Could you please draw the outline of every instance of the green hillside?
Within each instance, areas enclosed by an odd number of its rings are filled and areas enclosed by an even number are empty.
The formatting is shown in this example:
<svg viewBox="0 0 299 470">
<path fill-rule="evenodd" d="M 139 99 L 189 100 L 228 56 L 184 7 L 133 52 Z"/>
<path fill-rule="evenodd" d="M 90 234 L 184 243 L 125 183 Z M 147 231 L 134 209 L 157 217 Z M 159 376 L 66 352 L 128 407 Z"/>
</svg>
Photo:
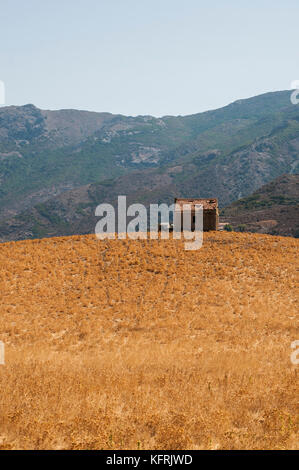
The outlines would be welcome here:
<svg viewBox="0 0 299 470">
<path fill-rule="evenodd" d="M 158 202 L 172 202 L 174 197 L 218 197 L 220 206 L 224 207 L 241 198 L 249 195 L 265 184 L 283 174 L 299 172 L 299 107 L 290 104 L 289 91 L 266 94 L 245 100 L 238 101 L 218 110 L 182 117 L 165 116 L 159 119 L 148 116 L 128 117 L 103 113 L 90 113 L 82 111 L 41 111 L 33 106 L 2 108 L 0 114 L 0 240 L 16 239 L 90 232 L 95 226 L 94 208 L 102 202 L 116 203 L 117 196 L 123 194 L 128 195 L 128 201 L 148 204 Z"/>
<path fill-rule="evenodd" d="M 182 117 L 167 116 L 159 119 L 148 116 L 128 117 L 106 113 L 91 113 L 83 111 L 66 110 L 58 111 L 42 111 L 31 105 L 20 107 L 0 108 L 0 218 L 23 210 L 68 190 L 87 184 L 113 178 L 138 169 L 152 168 L 171 165 L 178 161 L 191 166 L 192 173 L 205 164 L 207 159 L 206 152 L 216 149 L 222 155 L 228 155 L 240 147 L 248 146 L 257 138 L 270 133 L 278 126 L 285 125 L 288 114 L 299 116 L 298 107 L 291 106 L 289 100 L 289 92 L 278 92 L 238 101 L 218 110 Z M 186 179 L 189 173 L 187 169 Z"/>
<path fill-rule="evenodd" d="M 231 225 L 236 230 L 248 231 L 262 233 L 267 233 L 275 235 L 286 235 L 299 238 L 299 174 L 292 175 L 284 175 L 265 185 L 251 195 L 236 201 L 221 211 L 221 221 Z"/>
</svg>

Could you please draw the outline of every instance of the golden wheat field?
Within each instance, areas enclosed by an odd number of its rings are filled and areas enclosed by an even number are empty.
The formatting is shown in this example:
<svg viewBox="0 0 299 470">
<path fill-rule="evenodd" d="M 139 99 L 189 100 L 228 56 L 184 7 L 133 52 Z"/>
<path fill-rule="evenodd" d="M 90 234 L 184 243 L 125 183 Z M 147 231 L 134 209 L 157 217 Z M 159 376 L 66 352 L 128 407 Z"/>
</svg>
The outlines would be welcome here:
<svg viewBox="0 0 299 470">
<path fill-rule="evenodd" d="M 298 339 L 298 239 L 260 235 L 222 232 L 205 234 L 203 247 L 197 251 L 185 251 L 182 240 L 97 240 L 91 235 L 7 243 L 0 245 L 0 280 L 1 298 L 0 339 L 5 345 L 5 365 L 0 365 L 0 449 L 298 449 L 298 370 L 290 359 L 292 341 Z"/>
</svg>

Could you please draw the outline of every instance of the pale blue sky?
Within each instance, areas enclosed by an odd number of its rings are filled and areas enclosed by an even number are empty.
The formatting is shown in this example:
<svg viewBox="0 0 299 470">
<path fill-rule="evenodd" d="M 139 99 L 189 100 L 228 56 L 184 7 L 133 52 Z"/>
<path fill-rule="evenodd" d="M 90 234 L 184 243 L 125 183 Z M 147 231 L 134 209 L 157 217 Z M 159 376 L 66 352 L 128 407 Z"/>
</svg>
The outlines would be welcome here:
<svg viewBox="0 0 299 470">
<path fill-rule="evenodd" d="M 30 103 L 44 109 L 74 108 L 134 115 L 140 114 L 165 115 L 185 115 L 223 106 L 234 100 L 256 95 L 264 92 L 291 88 L 292 80 L 299 80 L 299 56 L 298 41 L 299 19 L 299 0 L 215 0 L 211 1 L 185 0 L 0 0 L 0 79 L 6 84 L 6 104 L 20 105 Z"/>
</svg>

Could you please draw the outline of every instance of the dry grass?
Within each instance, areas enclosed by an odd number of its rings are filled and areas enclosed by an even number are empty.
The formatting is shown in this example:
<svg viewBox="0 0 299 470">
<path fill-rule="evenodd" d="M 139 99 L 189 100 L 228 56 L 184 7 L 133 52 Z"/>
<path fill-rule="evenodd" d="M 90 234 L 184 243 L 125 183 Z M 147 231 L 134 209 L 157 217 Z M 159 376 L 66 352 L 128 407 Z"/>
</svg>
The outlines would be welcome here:
<svg viewBox="0 0 299 470">
<path fill-rule="evenodd" d="M 0 367 L 0 448 L 24 449 L 293 449 L 298 448 L 297 370 L 290 360 L 290 343 L 299 337 L 296 319 L 298 309 L 298 239 L 231 233 L 210 233 L 205 236 L 203 249 L 193 252 L 185 251 L 181 241 L 97 241 L 92 236 L 63 238 L 2 244 L 0 248 L 0 280 L 1 300 L 0 339 L 6 344 L 6 364 Z"/>
</svg>

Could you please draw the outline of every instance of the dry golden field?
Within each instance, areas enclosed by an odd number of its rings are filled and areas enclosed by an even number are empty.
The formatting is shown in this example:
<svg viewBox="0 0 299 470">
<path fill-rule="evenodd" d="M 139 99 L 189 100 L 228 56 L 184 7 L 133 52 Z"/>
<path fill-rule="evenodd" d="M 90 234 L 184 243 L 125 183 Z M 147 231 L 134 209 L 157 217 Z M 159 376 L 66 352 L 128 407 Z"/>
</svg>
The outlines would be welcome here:
<svg viewBox="0 0 299 470">
<path fill-rule="evenodd" d="M 298 339 L 298 239 L 239 233 L 210 233 L 204 235 L 204 245 L 199 251 L 184 251 L 183 240 L 98 241 L 91 235 L 0 244 L 0 285 L 1 293 L 0 340 L 5 343 L 5 365 L 0 365 L 0 449 L 298 449 L 298 367 L 290 362 L 291 342 Z"/>
</svg>

